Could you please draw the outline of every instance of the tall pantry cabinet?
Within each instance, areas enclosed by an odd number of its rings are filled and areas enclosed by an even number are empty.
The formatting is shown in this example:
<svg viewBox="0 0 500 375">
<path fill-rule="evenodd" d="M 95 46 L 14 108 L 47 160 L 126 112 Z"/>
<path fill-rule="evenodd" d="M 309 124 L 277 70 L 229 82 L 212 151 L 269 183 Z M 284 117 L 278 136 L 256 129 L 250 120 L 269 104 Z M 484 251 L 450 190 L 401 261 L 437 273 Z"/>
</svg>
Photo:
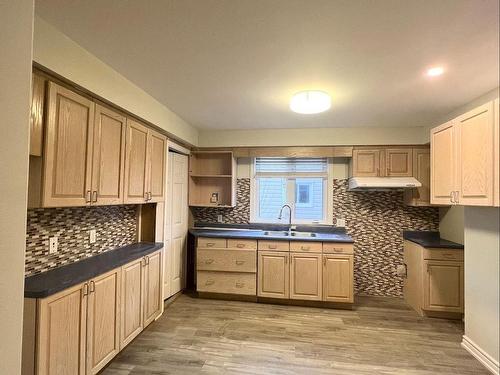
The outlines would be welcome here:
<svg viewBox="0 0 500 375">
<path fill-rule="evenodd" d="M 480 106 L 450 121 L 431 130 L 431 204 L 446 204 L 480 206 L 499 206 L 500 201 L 499 190 L 500 181 L 499 172 L 499 142 L 498 99 Z"/>
</svg>

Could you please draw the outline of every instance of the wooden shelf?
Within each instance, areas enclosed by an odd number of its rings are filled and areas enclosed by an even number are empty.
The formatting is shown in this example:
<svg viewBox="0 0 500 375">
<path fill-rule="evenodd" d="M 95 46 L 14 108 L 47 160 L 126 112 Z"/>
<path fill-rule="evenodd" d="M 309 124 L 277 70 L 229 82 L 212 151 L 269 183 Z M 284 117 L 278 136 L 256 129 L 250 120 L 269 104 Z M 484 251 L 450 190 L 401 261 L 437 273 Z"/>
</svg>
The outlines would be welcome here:
<svg viewBox="0 0 500 375">
<path fill-rule="evenodd" d="M 189 201 L 189 205 L 195 207 L 211 207 L 215 208 L 232 207 L 236 206 L 236 160 L 231 151 L 195 151 L 190 155 Z M 211 203 L 212 194 L 218 194 L 218 200 L 217 204 Z"/>
</svg>

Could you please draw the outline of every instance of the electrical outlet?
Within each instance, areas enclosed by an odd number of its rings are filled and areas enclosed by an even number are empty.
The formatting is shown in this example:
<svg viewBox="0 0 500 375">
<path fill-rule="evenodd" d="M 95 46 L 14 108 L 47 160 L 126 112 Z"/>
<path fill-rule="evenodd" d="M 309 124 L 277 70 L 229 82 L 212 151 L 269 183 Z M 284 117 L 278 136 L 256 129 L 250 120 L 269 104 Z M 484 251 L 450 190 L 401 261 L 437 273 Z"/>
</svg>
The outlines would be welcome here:
<svg viewBox="0 0 500 375">
<path fill-rule="evenodd" d="M 339 227 L 345 227 L 346 225 L 346 221 L 345 219 L 337 218 L 336 221 L 336 226 Z"/>
<path fill-rule="evenodd" d="M 49 254 L 52 254 L 57 252 L 58 250 L 58 237 L 50 237 L 49 240 Z"/>
<path fill-rule="evenodd" d="M 92 244 L 96 242 L 96 240 L 97 234 L 95 229 L 93 229 L 89 231 L 89 240 L 90 244 Z"/>
<path fill-rule="evenodd" d="M 217 215 L 217 221 L 218 223 L 222 223 L 223 221 L 223 219 L 222 215 Z"/>
</svg>

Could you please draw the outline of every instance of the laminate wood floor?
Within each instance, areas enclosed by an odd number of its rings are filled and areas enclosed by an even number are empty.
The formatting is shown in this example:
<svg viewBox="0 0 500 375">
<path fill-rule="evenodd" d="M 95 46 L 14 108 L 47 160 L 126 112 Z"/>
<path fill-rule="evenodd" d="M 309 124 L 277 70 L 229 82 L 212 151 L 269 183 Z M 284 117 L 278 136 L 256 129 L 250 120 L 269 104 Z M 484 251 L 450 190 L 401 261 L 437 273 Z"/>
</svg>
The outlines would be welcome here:
<svg viewBox="0 0 500 375">
<path fill-rule="evenodd" d="M 101 374 L 106 375 L 171 374 L 397 374 L 433 375 L 440 374 L 490 374 L 473 357 L 460 346 L 463 329 L 461 322 L 420 317 L 399 299 L 387 298 L 359 297 L 354 311 L 200 299 L 182 295 L 168 307 L 161 318 L 152 324 L 115 358 Z"/>
</svg>

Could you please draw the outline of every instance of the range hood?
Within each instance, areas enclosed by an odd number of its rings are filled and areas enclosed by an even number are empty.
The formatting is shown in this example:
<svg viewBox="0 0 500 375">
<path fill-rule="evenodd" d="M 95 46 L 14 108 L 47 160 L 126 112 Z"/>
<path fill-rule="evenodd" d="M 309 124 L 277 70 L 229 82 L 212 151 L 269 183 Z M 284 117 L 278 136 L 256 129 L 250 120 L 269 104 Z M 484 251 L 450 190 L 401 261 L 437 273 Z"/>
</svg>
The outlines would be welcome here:
<svg viewBox="0 0 500 375">
<path fill-rule="evenodd" d="M 412 177 L 351 177 L 349 180 L 349 189 L 347 190 L 354 191 L 377 190 L 405 189 L 420 187 L 423 185 L 419 181 Z"/>
</svg>

